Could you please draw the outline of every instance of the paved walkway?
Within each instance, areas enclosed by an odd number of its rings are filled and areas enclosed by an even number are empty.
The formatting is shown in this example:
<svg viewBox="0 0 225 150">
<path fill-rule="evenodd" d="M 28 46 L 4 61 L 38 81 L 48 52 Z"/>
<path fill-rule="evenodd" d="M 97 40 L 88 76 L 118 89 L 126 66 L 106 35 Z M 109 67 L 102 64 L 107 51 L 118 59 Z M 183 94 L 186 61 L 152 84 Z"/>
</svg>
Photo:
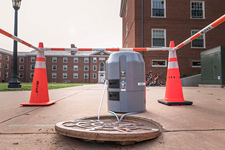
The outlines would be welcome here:
<svg viewBox="0 0 225 150">
<path fill-rule="evenodd" d="M 96 116 L 98 111 L 103 85 L 99 84 L 96 85 L 89 85 L 78 87 L 74 87 L 62 89 L 50 90 L 49 93 L 51 100 L 58 100 L 58 102 L 52 106 L 40 107 L 24 107 L 19 105 L 20 103 L 29 101 L 30 91 L 6 92 L 0 92 L 0 149 L 3 150 L 12 149 L 31 150 L 51 150 L 60 149 L 73 150 L 71 149 L 80 150 L 80 149 L 87 150 L 92 149 L 101 150 L 105 149 L 140 150 L 146 150 L 150 149 L 159 150 L 166 150 L 175 149 L 179 150 L 183 149 L 188 150 L 198 149 L 203 150 L 208 149 L 225 150 L 225 89 L 211 88 L 183 88 L 185 100 L 193 101 L 193 106 L 168 106 L 157 103 L 157 100 L 164 98 L 165 87 L 147 87 L 147 111 L 144 113 L 136 115 L 152 119 L 162 125 L 165 131 L 161 136 L 154 140 L 139 143 L 127 146 L 122 146 L 111 143 L 106 143 L 102 144 L 94 142 L 95 143 L 88 143 L 78 139 L 75 139 L 59 135 L 54 131 L 54 125 L 58 122 L 82 118 L 80 117 Z M 107 105 L 106 94 L 102 109 L 102 115 L 107 115 Z"/>
</svg>

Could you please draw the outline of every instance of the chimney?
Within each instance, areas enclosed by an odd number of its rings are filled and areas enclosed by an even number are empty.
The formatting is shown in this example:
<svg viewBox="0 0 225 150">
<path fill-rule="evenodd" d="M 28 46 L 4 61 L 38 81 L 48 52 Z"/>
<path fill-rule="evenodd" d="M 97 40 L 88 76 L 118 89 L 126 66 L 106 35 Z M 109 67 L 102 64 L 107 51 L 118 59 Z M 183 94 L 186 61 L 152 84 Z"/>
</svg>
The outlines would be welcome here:
<svg viewBox="0 0 225 150">
<path fill-rule="evenodd" d="M 74 45 L 76 44 L 71 44 L 71 48 L 78 48 Z M 75 55 L 76 51 L 71 51 L 71 55 Z"/>
</svg>

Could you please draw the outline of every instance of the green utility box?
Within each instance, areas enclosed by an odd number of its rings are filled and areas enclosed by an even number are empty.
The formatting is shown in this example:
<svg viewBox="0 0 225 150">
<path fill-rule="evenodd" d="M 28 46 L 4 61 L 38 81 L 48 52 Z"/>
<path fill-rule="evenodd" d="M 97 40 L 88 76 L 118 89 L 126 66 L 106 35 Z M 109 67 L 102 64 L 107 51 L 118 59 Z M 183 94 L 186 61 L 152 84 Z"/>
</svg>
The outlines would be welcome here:
<svg viewBox="0 0 225 150">
<path fill-rule="evenodd" d="M 225 85 L 225 46 L 221 46 L 205 51 L 201 52 L 201 85 L 204 86 L 209 86 L 224 87 Z"/>
</svg>

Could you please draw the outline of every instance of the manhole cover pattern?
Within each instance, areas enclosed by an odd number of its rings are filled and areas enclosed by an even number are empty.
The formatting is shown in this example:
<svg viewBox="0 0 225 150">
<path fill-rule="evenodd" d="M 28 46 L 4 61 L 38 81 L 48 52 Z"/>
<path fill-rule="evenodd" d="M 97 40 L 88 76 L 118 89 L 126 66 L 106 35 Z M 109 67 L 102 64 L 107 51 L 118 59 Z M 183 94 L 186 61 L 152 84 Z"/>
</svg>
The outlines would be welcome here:
<svg viewBox="0 0 225 150">
<path fill-rule="evenodd" d="M 116 120 L 115 116 L 101 116 L 101 120 L 97 120 L 97 117 L 92 117 L 84 118 L 77 120 L 73 120 L 61 122 L 56 124 L 55 128 L 58 133 L 62 135 L 65 135 L 71 137 L 83 139 L 87 140 L 108 141 L 140 141 L 152 139 L 157 137 L 161 134 L 162 130 L 163 130 L 161 125 L 156 122 L 152 120 L 140 117 L 128 116 L 124 117 L 124 118 L 120 123 Z"/>
</svg>

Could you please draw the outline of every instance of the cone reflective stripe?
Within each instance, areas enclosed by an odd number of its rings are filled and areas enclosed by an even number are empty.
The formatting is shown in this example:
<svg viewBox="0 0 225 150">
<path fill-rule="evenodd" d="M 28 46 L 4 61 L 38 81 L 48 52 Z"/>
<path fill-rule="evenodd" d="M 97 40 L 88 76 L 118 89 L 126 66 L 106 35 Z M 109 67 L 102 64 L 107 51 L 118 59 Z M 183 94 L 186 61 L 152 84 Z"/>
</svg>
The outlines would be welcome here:
<svg viewBox="0 0 225 150">
<path fill-rule="evenodd" d="M 167 75 L 166 86 L 165 97 L 162 101 L 162 99 L 157 101 L 160 103 L 162 103 L 168 105 L 192 105 L 192 102 L 188 101 L 184 101 L 183 93 L 182 88 L 178 63 L 176 52 L 177 51 L 171 50 L 169 52 L 168 66 Z M 171 41 L 170 46 L 172 48 L 175 46 L 173 41 Z"/>
<path fill-rule="evenodd" d="M 20 105 L 50 105 L 56 102 L 57 101 L 49 101 L 48 86 L 47 78 L 46 67 L 44 52 L 44 51 L 39 52 L 38 50 L 35 66 L 34 75 L 33 80 L 31 93 L 30 100 L 28 103 L 23 103 Z M 39 43 L 39 47 L 43 47 L 43 43 Z"/>
</svg>

